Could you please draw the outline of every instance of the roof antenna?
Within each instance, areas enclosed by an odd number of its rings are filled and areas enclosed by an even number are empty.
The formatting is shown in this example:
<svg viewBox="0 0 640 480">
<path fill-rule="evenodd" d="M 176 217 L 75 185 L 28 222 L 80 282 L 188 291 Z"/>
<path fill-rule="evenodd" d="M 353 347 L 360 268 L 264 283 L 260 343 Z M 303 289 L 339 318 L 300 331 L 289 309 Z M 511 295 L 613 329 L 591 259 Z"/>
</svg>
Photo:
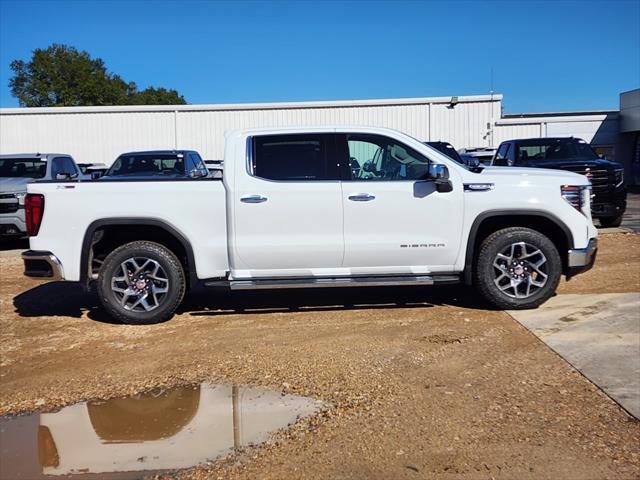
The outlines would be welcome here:
<svg viewBox="0 0 640 480">
<path fill-rule="evenodd" d="M 490 92 L 491 98 L 493 101 L 494 87 L 494 68 L 492 65 L 490 68 Z"/>
</svg>

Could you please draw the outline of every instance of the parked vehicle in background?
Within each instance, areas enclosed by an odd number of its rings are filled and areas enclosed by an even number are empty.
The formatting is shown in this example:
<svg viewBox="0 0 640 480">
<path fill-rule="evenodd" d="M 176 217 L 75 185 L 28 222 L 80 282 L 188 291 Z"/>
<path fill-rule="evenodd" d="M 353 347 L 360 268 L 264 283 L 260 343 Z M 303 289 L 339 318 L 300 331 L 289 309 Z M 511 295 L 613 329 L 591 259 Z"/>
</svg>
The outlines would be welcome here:
<svg viewBox="0 0 640 480">
<path fill-rule="evenodd" d="M 206 166 L 209 171 L 210 176 L 214 178 L 222 178 L 224 165 L 224 160 L 203 160 Z"/>
<path fill-rule="evenodd" d="M 102 163 L 77 163 L 78 166 L 83 174 L 92 178 L 103 175 L 109 168 L 106 164 Z"/>
<path fill-rule="evenodd" d="M 86 288 L 94 282 L 101 303 L 109 314 L 124 323 L 155 323 L 171 317 L 189 287 L 197 285 L 243 289 L 450 284 L 460 282 L 474 285 L 489 302 L 503 309 L 535 308 L 554 294 L 562 274 L 571 277 L 593 266 L 598 236 L 590 218 L 588 179 L 570 172 L 523 169 L 471 169 L 411 137 L 393 130 L 369 127 L 320 127 L 241 130 L 226 135 L 223 179 L 181 177 L 169 182 L 153 181 L 162 177 L 119 176 L 110 182 L 31 183 L 25 203 L 30 221 L 30 250 L 23 253 L 26 275 L 80 281 Z M 129 163 L 128 159 L 112 167 L 117 171 Z"/>
<path fill-rule="evenodd" d="M 458 151 L 463 158 L 467 156 L 476 158 L 481 165 L 488 166 L 490 165 L 496 150 L 495 148 L 491 147 L 480 147 L 476 148 L 463 148 Z"/>
<path fill-rule="evenodd" d="M 105 181 L 122 178 L 134 179 L 138 178 L 151 179 L 167 179 L 204 177 L 208 175 L 208 170 L 198 152 L 190 150 L 159 150 L 157 151 L 146 151 L 132 152 L 121 154 L 104 174 L 100 180 Z"/>
<path fill-rule="evenodd" d="M 620 163 L 612 161 L 599 157 L 587 142 L 581 139 L 572 137 L 559 137 L 555 138 L 540 138 L 509 140 L 501 143 L 492 162 L 493 166 L 509 166 L 543 168 L 565 170 L 584 175 L 588 178 L 592 186 L 591 210 L 593 217 L 599 219 L 602 227 L 616 227 L 620 225 L 626 208 L 627 189 L 624 183 L 624 166 Z"/>
<path fill-rule="evenodd" d="M 26 228 L 24 206 L 24 198 L 27 192 L 27 184 L 37 180 L 76 179 L 85 178 L 71 156 L 66 154 L 50 153 L 27 153 L 25 154 L 8 154 L 0 155 L 0 236 L 22 236 L 26 234 Z"/>
<path fill-rule="evenodd" d="M 478 159 L 470 155 L 465 155 L 467 154 L 460 155 L 450 143 L 441 141 L 437 141 L 431 142 L 423 142 L 424 144 L 436 149 L 450 158 L 461 164 L 466 165 L 472 168 L 477 168 L 480 164 Z"/>
</svg>

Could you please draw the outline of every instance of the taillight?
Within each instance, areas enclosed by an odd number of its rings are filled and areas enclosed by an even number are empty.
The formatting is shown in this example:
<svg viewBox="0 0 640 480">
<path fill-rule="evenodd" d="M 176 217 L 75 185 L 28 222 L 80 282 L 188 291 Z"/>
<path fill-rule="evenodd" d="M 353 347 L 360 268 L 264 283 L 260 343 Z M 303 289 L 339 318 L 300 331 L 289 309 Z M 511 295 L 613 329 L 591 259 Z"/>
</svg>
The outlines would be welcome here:
<svg viewBox="0 0 640 480">
<path fill-rule="evenodd" d="M 27 234 L 30 236 L 37 236 L 42 221 L 45 203 L 44 195 L 40 194 L 29 194 L 26 195 L 24 203 L 25 207 L 25 211 Z"/>
</svg>

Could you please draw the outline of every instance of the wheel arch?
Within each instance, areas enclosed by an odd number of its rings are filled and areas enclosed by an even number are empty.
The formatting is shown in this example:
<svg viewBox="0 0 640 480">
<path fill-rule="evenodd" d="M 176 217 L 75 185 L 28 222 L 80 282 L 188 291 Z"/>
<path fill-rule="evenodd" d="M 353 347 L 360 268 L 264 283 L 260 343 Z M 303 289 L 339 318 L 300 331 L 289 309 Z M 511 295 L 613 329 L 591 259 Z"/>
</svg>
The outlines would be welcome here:
<svg viewBox="0 0 640 480">
<path fill-rule="evenodd" d="M 185 269 L 188 282 L 193 286 L 197 281 L 195 258 L 192 247 L 188 239 L 174 226 L 163 220 L 152 218 L 119 217 L 95 220 L 87 228 L 83 238 L 80 262 L 80 284 L 87 289 L 92 278 L 92 262 L 94 250 L 94 246 L 99 244 L 103 239 L 105 235 L 116 233 L 116 238 L 106 245 L 112 248 L 134 241 L 141 240 L 151 241 L 160 244 L 172 251 L 178 258 Z"/>
<path fill-rule="evenodd" d="M 509 227 L 521 227 L 535 230 L 547 236 L 556 245 L 563 264 L 562 269 L 563 274 L 567 274 L 567 262 L 568 250 L 574 246 L 572 233 L 568 226 L 557 217 L 549 212 L 537 210 L 506 209 L 504 210 L 493 210 L 485 212 L 477 216 L 471 227 L 466 249 L 464 275 L 464 282 L 468 285 L 472 285 L 473 271 L 475 261 L 481 242 L 495 231 Z"/>
</svg>

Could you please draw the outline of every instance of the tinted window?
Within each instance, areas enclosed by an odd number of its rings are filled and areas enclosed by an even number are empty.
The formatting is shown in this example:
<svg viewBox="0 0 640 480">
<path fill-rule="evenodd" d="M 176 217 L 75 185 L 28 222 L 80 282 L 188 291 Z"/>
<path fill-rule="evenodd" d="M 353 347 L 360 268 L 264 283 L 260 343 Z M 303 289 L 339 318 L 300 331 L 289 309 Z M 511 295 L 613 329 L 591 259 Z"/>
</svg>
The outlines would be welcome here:
<svg viewBox="0 0 640 480">
<path fill-rule="evenodd" d="M 429 160 L 411 148 L 395 140 L 386 137 L 375 135 L 347 135 L 352 180 L 385 181 L 410 180 L 419 180 L 427 178 Z"/>
<path fill-rule="evenodd" d="M 71 175 L 75 175 L 79 173 L 74 162 L 73 161 L 70 157 L 64 157 L 63 162 L 65 172 Z"/>
<path fill-rule="evenodd" d="M 39 159 L 6 159 L 0 159 L 0 177 L 9 178 L 43 178 L 46 173 L 46 161 Z"/>
<path fill-rule="evenodd" d="M 460 163 L 464 163 L 462 159 L 458 153 L 450 143 L 444 142 L 424 142 L 428 145 L 436 149 L 440 152 L 446 155 L 450 158 Z"/>
<path fill-rule="evenodd" d="M 568 138 L 564 139 L 538 139 L 519 141 L 517 151 L 517 160 L 519 163 L 531 160 L 540 161 L 547 160 L 551 161 L 581 159 L 593 160 L 598 158 L 592 148 L 585 142 L 581 140 Z"/>
<path fill-rule="evenodd" d="M 328 160 L 328 140 L 332 138 L 327 135 L 311 134 L 313 135 L 279 135 L 254 137 L 254 143 L 253 156 L 251 168 L 254 175 L 263 178 L 272 180 L 291 181 L 337 180 L 337 167 L 334 161 Z"/>
<path fill-rule="evenodd" d="M 208 174 L 208 170 L 206 166 L 199 155 L 200 154 L 194 153 L 188 153 L 188 166 L 187 173 L 190 174 L 192 170 L 196 170 L 203 176 Z"/>
<path fill-rule="evenodd" d="M 58 174 L 62 174 L 67 173 L 65 170 L 64 158 L 62 157 L 57 157 L 52 160 L 52 171 L 51 176 L 55 179 Z"/>
<path fill-rule="evenodd" d="M 493 165 L 498 166 L 508 166 L 509 164 L 508 159 L 508 155 L 509 149 L 511 145 L 510 143 L 502 143 L 496 153 L 495 160 L 493 161 Z"/>
</svg>

